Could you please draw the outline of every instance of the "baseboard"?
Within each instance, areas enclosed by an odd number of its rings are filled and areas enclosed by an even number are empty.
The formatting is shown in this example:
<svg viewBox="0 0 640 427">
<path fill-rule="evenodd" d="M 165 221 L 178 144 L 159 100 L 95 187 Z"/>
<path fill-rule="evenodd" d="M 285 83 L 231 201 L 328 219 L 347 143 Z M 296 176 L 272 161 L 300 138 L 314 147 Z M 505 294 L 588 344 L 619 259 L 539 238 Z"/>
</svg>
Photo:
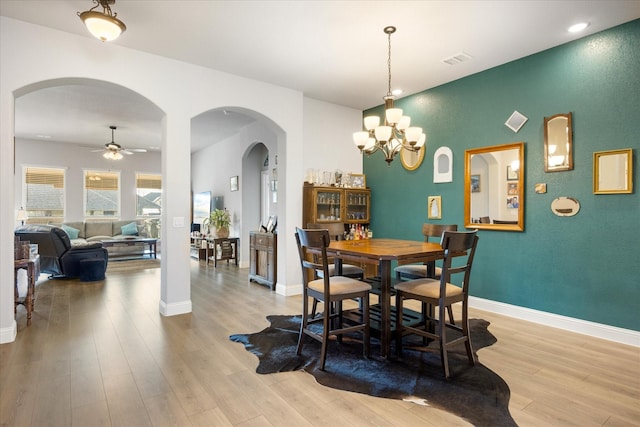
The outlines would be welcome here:
<svg viewBox="0 0 640 427">
<path fill-rule="evenodd" d="M 299 295 L 303 292 L 302 288 L 302 284 L 299 284 L 287 286 L 283 285 L 280 283 L 276 283 L 275 292 L 280 295 L 287 296 Z"/>
<path fill-rule="evenodd" d="M 11 342 L 15 341 L 17 334 L 17 324 L 14 318 L 10 327 L 0 329 L 0 344 L 10 343 Z"/>
<path fill-rule="evenodd" d="M 469 297 L 469 306 L 478 309 L 544 325 L 607 340 L 637 347 L 640 347 L 640 332 L 611 326 L 555 314 L 484 299 L 475 297 Z"/>
<path fill-rule="evenodd" d="M 159 307 L 160 314 L 164 316 L 171 316 L 189 313 L 193 312 L 192 311 L 192 304 L 190 300 L 176 303 L 166 304 L 164 301 L 160 300 Z"/>
</svg>

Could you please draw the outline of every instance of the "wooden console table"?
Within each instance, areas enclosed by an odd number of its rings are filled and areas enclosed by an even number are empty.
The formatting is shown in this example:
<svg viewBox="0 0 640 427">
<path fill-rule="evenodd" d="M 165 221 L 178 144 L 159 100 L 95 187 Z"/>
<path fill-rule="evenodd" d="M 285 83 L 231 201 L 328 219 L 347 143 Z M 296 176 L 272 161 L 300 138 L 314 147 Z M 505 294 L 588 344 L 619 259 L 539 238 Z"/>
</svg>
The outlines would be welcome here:
<svg viewBox="0 0 640 427">
<path fill-rule="evenodd" d="M 31 318 L 35 305 L 35 287 L 37 279 L 40 273 L 40 256 L 36 255 L 33 259 L 14 260 L 15 274 L 14 285 L 14 314 L 17 314 L 17 306 L 21 304 L 25 307 L 27 314 L 27 326 L 31 326 Z M 27 270 L 28 284 L 27 293 L 25 297 L 20 297 L 18 291 L 18 281 L 17 276 L 18 270 L 23 268 Z"/>
<path fill-rule="evenodd" d="M 238 266 L 238 246 L 239 238 L 235 237 L 231 237 L 227 238 L 211 238 L 207 239 L 209 246 L 213 251 L 212 257 L 207 257 L 207 265 L 212 259 L 214 263 L 214 267 L 217 267 L 217 260 L 226 260 L 228 264 L 229 260 L 235 260 L 235 265 Z"/>
</svg>

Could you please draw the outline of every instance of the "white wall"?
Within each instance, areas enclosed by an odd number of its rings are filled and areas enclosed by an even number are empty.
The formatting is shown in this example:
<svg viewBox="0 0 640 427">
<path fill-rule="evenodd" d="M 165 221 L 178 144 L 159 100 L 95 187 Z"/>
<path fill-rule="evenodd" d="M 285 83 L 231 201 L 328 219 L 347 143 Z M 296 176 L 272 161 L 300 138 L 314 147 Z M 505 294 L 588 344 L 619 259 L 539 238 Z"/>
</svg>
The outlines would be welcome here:
<svg viewBox="0 0 640 427">
<path fill-rule="evenodd" d="M 226 106 L 238 106 L 257 113 L 267 121 L 278 142 L 277 153 L 279 160 L 279 233 L 278 292 L 287 295 L 299 290 L 299 269 L 295 244 L 290 238 L 302 215 L 302 188 L 305 166 L 323 168 L 332 164 L 346 170 L 361 169 L 361 160 L 350 141 L 351 131 L 360 128 L 361 112 L 307 99 L 299 92 L 255 81 L 98 41 L 88 36 L 80 36 L 0 17 L 0 153 L 0 199 L 15 200 L 14 151 L 14 98 L 41 87 L 56 86 L 55 79 L 87 79 L 113 83 L 131 89 L 148 99 L 166 114 L 162 122 L 163 225 L 162 234 L 163 246 L 160 311 L 164 315 L 180 314 L 191 311 L 189 253 L 190 186 L 191 156 L 184 142 L 190 140 L 190 119 L 203 112 Z M 13 203 L 0 204 L 0 343 L 13 341 L 17 330 L 13 312 L 13 233 L 16 213 Z M 325 159 L 316 166 L 314 160 Z"/>
<path fill-rule="evenodd" d="M 161 173 L 161 155 L 157 152 L 137 153 L 131 156 L 124 156 L 122 160 L 115 161 L 104 159 L 99 152 L 92 153 L 90 148 L 61 143 L 16 139 L 16 169 L 14 210 L 24 205 L 22 191 L 22 166 L 38 166 L 66 168 L 65 180 L 65 221 L 84 221 L 83 204 L 83 173 L 85 169 L 116 171 L 120 172 L 121 184 L 121 219 L 136 219 L 135 190 L 135 173 Z"/>
</svg>

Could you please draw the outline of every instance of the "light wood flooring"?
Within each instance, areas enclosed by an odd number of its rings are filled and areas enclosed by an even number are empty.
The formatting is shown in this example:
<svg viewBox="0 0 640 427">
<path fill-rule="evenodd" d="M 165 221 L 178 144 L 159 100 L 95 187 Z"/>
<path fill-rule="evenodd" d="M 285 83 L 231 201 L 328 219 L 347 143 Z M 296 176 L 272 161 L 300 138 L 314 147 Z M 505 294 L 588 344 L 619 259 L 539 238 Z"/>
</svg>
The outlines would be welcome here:
<svg viewBox="0 0 640 427">
<path fill-rule="evenodd" d="M 0 426 L 296 426 L 462 426 L 470 424 L 443 411 L 403 401 L 378 398 L 336 390 L 316 384 L 312 376 L 303 372 L 256 375 L 257 358 L 227 338 L 230 334 L 256 332 L 268 326 L 266 314 L 298 314 L 301 310 L 301 297 L 283 297 L 258 284 L 247 282 L 248 270 L 223 263 L 216 267 L 192 260 L 192 291 L 193 313 L 165 318 L 158 313 L 160 269 L 108 274 L 107 281 L 90 283 L 40 279 L 32 325 L 27 328 L 24 308 L 18 307 L 18 333 L 16 342 L 0 345 Z M 640 426 L 640 349 L 475 310 L 470 315 L 491 321 L 489 329 L 498 339 L 496 344 L 478 351 L 480 361 L 503 378 L 511 388 L 510 412 L 520 426 Z"/>
</svg>

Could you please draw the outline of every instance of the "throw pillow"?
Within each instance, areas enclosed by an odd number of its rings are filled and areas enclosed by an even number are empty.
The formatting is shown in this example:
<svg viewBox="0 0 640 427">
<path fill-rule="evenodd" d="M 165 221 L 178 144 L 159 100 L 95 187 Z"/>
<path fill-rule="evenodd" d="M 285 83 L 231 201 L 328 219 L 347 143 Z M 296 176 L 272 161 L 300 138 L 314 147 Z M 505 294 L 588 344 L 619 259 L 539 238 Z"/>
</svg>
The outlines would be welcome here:
<svg viewBox="0 0 640 427">
<path fill-rule="evenodd" d="M 121 227 L 122 235 L 127 236 L 136 236 L 138 235 L 138 231 L 137 226 L 135 222 L 131 222 L 131 223 L 125 225 Z"/>
<path fill-rule="evenodd" d="M 62 224 L 61 227 L 68 235 L 71 240 L 76 239 L 78 238 L 79 232 L 81 230 Z"/>
</svg>

